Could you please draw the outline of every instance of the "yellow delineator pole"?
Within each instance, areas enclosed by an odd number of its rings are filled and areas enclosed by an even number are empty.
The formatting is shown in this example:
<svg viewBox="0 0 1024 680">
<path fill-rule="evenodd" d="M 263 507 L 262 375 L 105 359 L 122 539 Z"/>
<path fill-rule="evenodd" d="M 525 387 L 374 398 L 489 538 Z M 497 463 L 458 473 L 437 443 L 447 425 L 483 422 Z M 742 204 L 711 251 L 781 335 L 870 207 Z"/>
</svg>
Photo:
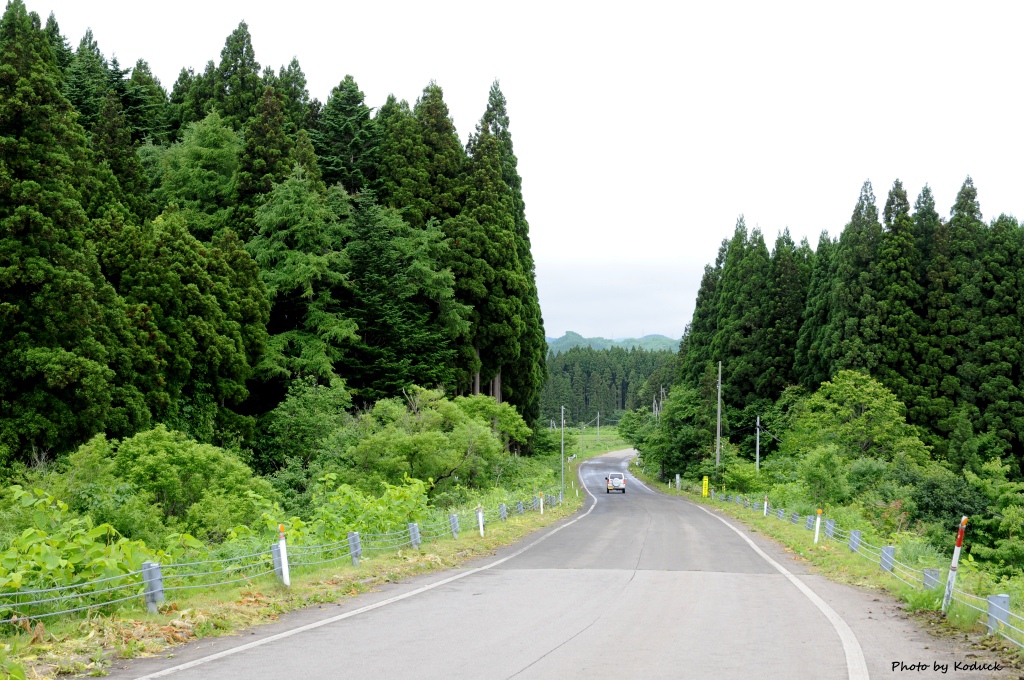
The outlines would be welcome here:
<svg viewBox="0 0 1024 680">
<path fill-rule="evenodd" d="M 704 475 L 702 486 L 702 497 L 708 497 L 709 493 L 709 477 Z"/>
</svg>

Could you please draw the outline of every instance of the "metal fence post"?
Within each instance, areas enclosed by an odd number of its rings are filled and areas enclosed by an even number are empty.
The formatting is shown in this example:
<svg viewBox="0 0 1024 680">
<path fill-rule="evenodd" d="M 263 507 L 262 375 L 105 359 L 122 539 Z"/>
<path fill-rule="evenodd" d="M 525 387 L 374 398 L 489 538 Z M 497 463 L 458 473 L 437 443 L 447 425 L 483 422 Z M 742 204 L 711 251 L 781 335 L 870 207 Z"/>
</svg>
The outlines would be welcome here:
<svg viewBox="0 0 1024 680">
<path fill-rule="evenodd" d="M 781 520 L 784 518 L 785 510 L 784 508 L 779 508 L 777 511 L 777 518 Z"/>
<path fill-rule="evenodd" d="M 151 613 L 157 613 L 158 603 L 164 600 L 164 594 L 161 567 L 159 563 L 151 562 L 144 562 L 142 565 L 142 573 L 145 586 L 145 601 L 147 606 L 147 610 Z"/>
<path fill-rule="evenodd" d="M 791 514 L 790 520 L 792 524 L 797 524 L 799 520 L 799 513 L 795 512 Z"/>
<path fill-rule="evenodd" d="M 362 554 L 361 543 L 359 532 L 348 532 L 348 543 L 353 566 L 359 566 L 359 562 Z"/>
<path fill-rule="evenodd" d="M 484 516 L 482 508 L 478 507 L 476 511 L 477 518 L 480 536 L 484 538 Z"/>
<path fill-rule="evenodd" d="M 768 517 L 769 507 L 769 498 L 766 494 L 764 501 L 764 517 Z"/>
<path fill-rule="evenodd" d="M 284 525 L 279 523 L 279 548 L 281 568 L 281 580 L 284 586 L 290 587 L 290 574 Z"/>
<path fill-rule="evenodd" d="M 940 573 L 938 569 L 930 568 L 925 568 L 923 571 L 923 584 L 925 589 L 929 590 L 936 589 L 939 584 L 939 579 Z"/>
<path fill-rule="evenodd" d="M 880 564 L 881 568 L 892 573 L 894 566 L 894 560 L 895 546 L 883 546 L 881 553 Z"/>
<path fill-rule="evenodd" d="M 825 533 L 827 538 L 834 538 L 835 519 L 827 519 L 825 523 Z"/>
<path fill-rule="evenodd" d="M 711 489 L 710 493 L 711 497 L 712 500 L 716 500 L 716 494 L 714 489 Z"/>
<path fill-rule="evenodd" d="M 854 552 L 858 552 L 861 539 L 861 530 L 851 530 L 849 533 L 849 549 Z"/>
<path fill-rule="evenodd" d="M 520 515 L 524 513 L 524 506 L 522 501 L 517 501 L 516 507 L 517 509 L 517 514 L 521 514 Z"/>
<path fill-rule="evenodd" d="M 410 541 L 412 548 L 418 550 L 421 543 L 420 531 L 417 523 L 409 523 L 408 528 L 410 536 Z"/>
<path fill-rule="evenodd" d="M 501 503 L 499 506 L 499 513 L 501 521 L 507 521 L 507 509 L 505 503 Z"/>
<path fill-rule="evenodd" d="M 989 595 L 987 599 L 988 605 L 988 613 L 987 622 L 988 634 L 992 634 L 1001 628 L 1009 624 L 1009 612 L 1010 600 L 1008 594 L 998 594 L 996 595 Z"/>
<path fill-rule="evenodd" d="M 681 474 L 677 473 L 675 475 L 675 482 L 676 490 L 679 491 L 681 487 L 680 484 L 681 484 L 680 475 Z"/>
<path fill-rule="evenodd" d="M 805 525 L 805 529 L 809 530 L 813 528 L 814 518 L 811 514 L 806 516 Z"/>
<path fill-rule="evenodd" d="M 449 522 L 451 531 L 453 538 L 457 539 L 459 530 L 459 522 L 457 514 L 449 514 Z"/>
<path fill-rule="evenodd" d="M 274 543 L 271 547 L 272 558 L 275 574 L 279 581 L 283 581 L 282 563 L 281 562 L 280 547 L 278 543 Z"/>
</svg>

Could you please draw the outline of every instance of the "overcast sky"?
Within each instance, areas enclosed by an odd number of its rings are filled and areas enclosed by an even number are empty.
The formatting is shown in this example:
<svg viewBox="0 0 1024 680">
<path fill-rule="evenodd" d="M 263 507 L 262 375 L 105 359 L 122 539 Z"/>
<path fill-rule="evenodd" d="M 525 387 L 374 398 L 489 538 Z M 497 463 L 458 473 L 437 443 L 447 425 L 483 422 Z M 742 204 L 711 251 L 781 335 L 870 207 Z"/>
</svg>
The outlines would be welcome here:
<svg viewBox="0 0 1024 680">
<path fill-rule="evenodd" d="M 527 208 L 547 335 L 556 337 L 568 330 L 611 338 L 656 333 L 678 337 L 689 320 L 702 271 L 741 215 L 764 232 L 770 245 L 783 227 L 815 244 L 823 228 L 836 235 L 849 218 L 863 180 L 872 180 L 880 207 L 894 179 L 902 179 L 913 199 L 925 183 L 932 185 L 941 213 L 946 215 L 965 176 L 974 177 L 986 221 L 1004 212 L 1024 217 L 1024 165 L 1022 161 L 1020 3 L 863 2 L 755 3 L 584 2 L 291 2 L 25 0 L 44 17 L 52 10 L 73 46 L 90 26 L 103 52 L 127 66 L 144 57 L 169 90 L 183 65 L 201 71 L 242 19 L 248 23 L 259 62 L 277 67 L 297 56 L 309 80 L 310 93 L 322 101 L 346 73 L 355 76 L 372 107 L 382 104 L 390 92 L 413 103 L 429 79 L 440 83 L 463 142 L 482 113 L 491 81 L 498 77 L 506 95 Z"/>
</svg>

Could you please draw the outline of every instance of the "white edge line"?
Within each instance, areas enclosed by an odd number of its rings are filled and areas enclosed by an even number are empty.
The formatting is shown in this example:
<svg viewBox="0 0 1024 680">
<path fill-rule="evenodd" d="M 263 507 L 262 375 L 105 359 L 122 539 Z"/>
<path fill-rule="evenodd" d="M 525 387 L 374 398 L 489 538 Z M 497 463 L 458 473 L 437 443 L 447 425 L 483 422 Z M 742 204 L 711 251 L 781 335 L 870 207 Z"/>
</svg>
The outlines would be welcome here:
<svg viewBox="0 0 1024 680">
<path fill-rule="evenodd" d="M 479 572 L 493 568 L 514 558 L 540 543 L 556 533 L 586 517 L 596 507 L 597 499 L 585 484 L 581 484 L 594 501 L 588 510 L 578 517 L 552 530 L 526 546 L 507 556 L 483 566 L 472 569 L 424 586 L 400 595 L 338 615 L 295 628 L 248 643 L 143 676 L 139 676 L 135 680 L 148 680 L 165 677 L 177 672 L 193 668 L 206 663 L 289 637 L 361 614 L 408 598 L 439 587 Z M 580 467 L 589 462 L 584 460 Z"/>
<path fill-rule="evenodd" d="M 869 675 L 863 651 L 854 632 L 840 615 L 808 586 L 763 551 L 748 537 L 728 521 L 698 504 L 693 505 L 720 521 L 740 536 L 757 553 L 783 575 L 805 595 L 829 620 L 840 637 L 846 658 L 849 680 L 869 680 Z"/>
</svg>

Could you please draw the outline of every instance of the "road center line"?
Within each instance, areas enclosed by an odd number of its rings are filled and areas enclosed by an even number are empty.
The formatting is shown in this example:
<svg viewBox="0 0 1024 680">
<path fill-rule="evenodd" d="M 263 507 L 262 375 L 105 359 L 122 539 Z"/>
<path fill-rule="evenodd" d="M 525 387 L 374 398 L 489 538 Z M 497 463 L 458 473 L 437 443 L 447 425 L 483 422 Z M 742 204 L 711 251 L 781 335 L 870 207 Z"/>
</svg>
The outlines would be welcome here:
<svg viewBox="0 0 1024 680">
<path fill-rule="evenodd" d="M 846 659 L 849 680 L 869 680 L 869 675 L 863 651 L 855 634 L 842 617 L 808 586 L 763 551 L 748 537 L 728 521 L 700 505 L 694 504 L 698 508 L 720 521 L 742 538 L 751 548 L 784 576 L 804 594 L 828 619 L 840 637 Z"/>
<path fill-rule="evenodd" d="M 594 501 L 588 510 L 578 517 L 552 530 L 538 539 L 507 556 L 483 566 L 463 572 L 394 597 L 335 616 L 295 628 L 258 640 L 143 676 L 139 676 L 136 680 L 148 680 L 165 677 L 177 672 L 193 668 L 203 664 L 327 625 L 406 599 L 502 564 L 514 558 L 547 539 L 554 534 L 586 517 L 596 507 L 597 499 L 584 484 L 584 488 Z M 590 460 L 580 464 L 581 469 Z"/>
</svg>

